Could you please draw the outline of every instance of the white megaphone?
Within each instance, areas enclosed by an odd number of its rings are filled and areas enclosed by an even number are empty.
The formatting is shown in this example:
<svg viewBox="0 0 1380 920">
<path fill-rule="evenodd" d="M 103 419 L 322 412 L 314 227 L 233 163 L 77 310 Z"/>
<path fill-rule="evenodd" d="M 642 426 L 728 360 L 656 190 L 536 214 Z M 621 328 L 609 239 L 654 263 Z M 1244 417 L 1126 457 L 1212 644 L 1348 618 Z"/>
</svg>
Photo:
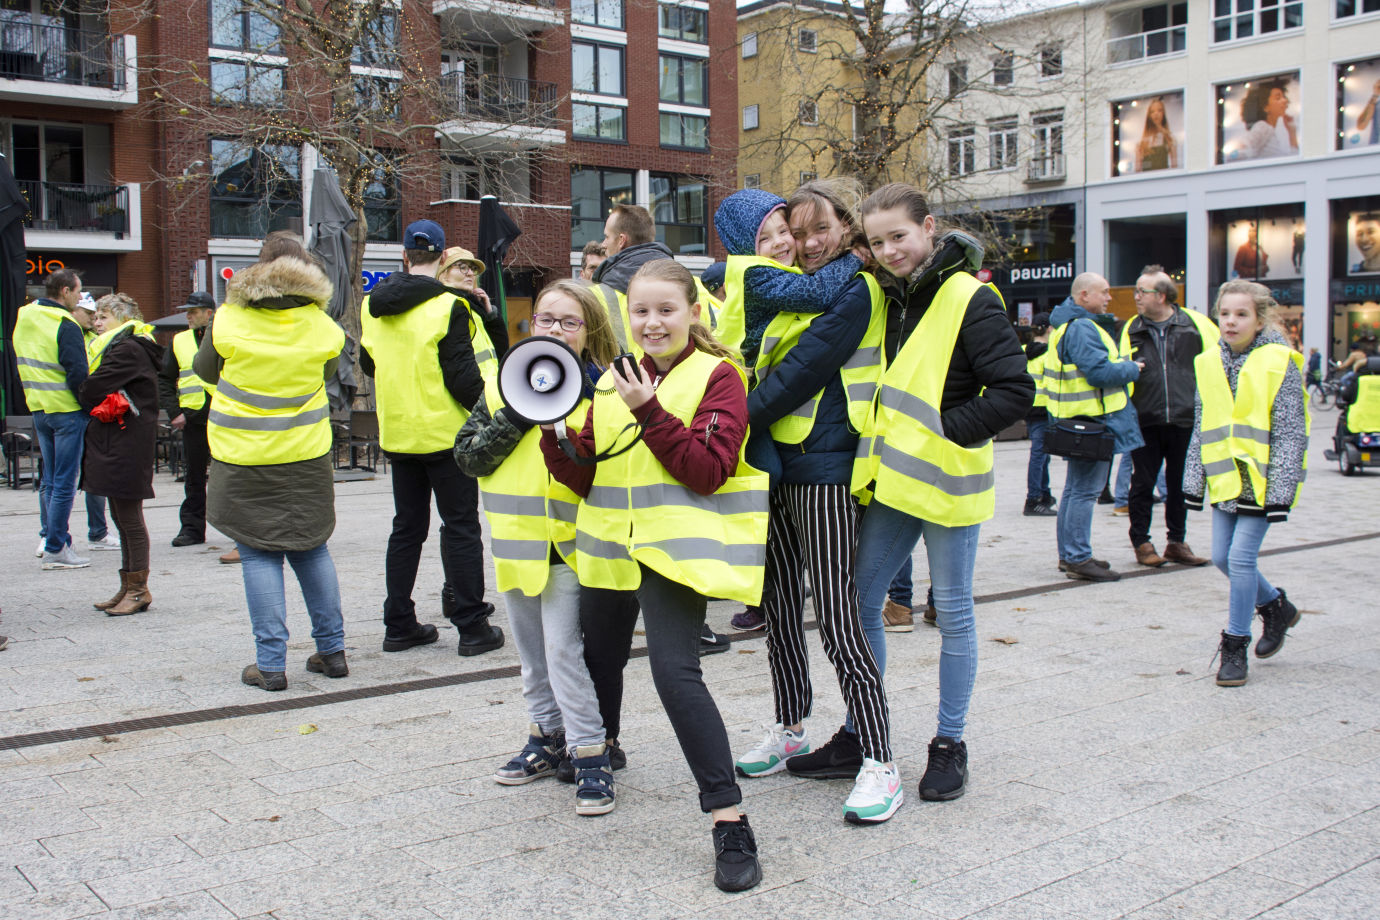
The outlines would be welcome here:
<svg viewBox="0 0 1380 920">
<path fill-rule="evenodd" d="M 578 355 L 562 340 L 548 336 L 533 336 L 510 348 L 501 364 L 498 377 L 498 387 L 501 398 L 511 411 L 523 419 L 535 425 L 551 424 L 564 420 L 578 405 L 583 395 L 586 377 Z"/>
</svg>

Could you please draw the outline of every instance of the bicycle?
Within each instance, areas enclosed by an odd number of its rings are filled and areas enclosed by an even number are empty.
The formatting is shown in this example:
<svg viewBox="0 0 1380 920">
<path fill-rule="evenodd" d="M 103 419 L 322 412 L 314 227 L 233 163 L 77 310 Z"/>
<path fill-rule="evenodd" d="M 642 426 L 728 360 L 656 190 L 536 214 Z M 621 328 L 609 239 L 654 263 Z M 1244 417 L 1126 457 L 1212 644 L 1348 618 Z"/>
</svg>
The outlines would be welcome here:
<svg viewBox="0 0 1380 920">
<path fill-rule="evenodd" d="M 1329 360 L 1327 378 L 1319 380 L 1315 375 L 1311 375 L 1306 387 L 1308 392 L 1310 408 L 1320 410 L 1326 410 L 1336 408 L 1336 398 L 1340 385 L 1340 377 L 1337 373 L 1337 362 Z"/>
</svg>

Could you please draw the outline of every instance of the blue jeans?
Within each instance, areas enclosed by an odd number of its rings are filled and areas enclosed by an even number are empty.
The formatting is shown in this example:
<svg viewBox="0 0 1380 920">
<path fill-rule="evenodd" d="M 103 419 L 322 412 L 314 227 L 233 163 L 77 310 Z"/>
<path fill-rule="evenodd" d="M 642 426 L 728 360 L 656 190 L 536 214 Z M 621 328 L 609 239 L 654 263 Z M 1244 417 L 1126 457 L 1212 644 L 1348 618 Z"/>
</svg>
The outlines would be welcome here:
<svg viewBox="0 0 1380 920">
<path fill-rule="evenodd" d="M 977 646 L 972 585 L 980 525 L 947 527 L 912 516 L 874 501 L 864 513 L 859 535 L 857 572 L 860 612 L 863 628 L 880 670 L 884 673 L 886 653 L 882 617 L 888 587 L 896 574 L 911 557 L 919 538 L 924 537 L 940 637 L 938 735 L 961 740 L 977 671 Z"/>
<path fill-rule="evenodd" d="M 283 562 L 285 558 L 292 568 L 300 585 L 310 618 L 317 651 L 323 655 L 342 650 L 344 646 L 344 629 L 336 570 L 326 544 L 307 551 L 262 551 L 237 542 L 242 561 L 242 574 L 251 623 L 256 643 L 256 662 L 260 671 L 286 671 L 286 644 L 289 637 L 284 589 Z"/>
<path fill-rule="evenodd" d="M 1259 550 L 1270 524 L 1266 517 L 1245 516 L 1226 512 L 1213 507 L 1212 563 L 1230 579 L 1228 634 L 1249 637 L 1256 606 L 1268 603 L 1280 594 L 1260 573 L 1257 566 Z"/>
<path fill-rule="evenodd" d="M 892 581 L 888 589 L 888 597 L 896 603 L 908 609 L 912 607 L 913 597 L 913 557 L 907 556 Z"/>
<path fill-rule="evenodd" d="M 1120 459 L 1117 470 L 1115 483 L 1113 489 L 1114 507 L 1127 507 L 1129 500 L 1129 495 L 1133 466 L 1132 453 L 1128 452 L 1119 455 Z"/>
<path fill-rule="evenodd" d="M 1050 494 L 1049 465 L 1049 456 L 1044 449 L 1045 435 L 1049 425 L 1049 415 L 1043 412 L 1040 417 L 1027 419 L 1027 429 L 1030 441 L 1030 447 L 1027 474 L 1027 500 L 1033 502 L 1037 501 Z"/>
<path fill-rule="evenodd" d="M 1097 499 L 1107 479 L 1110 461 L 1096 461 L 1068 458 L 1064 487 L 1058 508 L 1057 539 L 1059 558 L 1071 563 L 1079 563 L 1087 560 L 1092 556 L 1091 537 L 1092 518 Z M 1129 471 L 1129 461 L 1124 464 Z"/>
<path fill-rule="evenodd" d="M 80 470 L 88 417 L 84 412 L 48 413 L 33 412 L 34 426 L 43 462 L 43 468 L 40 486 L 41 519 L 46 552 L 57 553 L 70 543 L 69 520 Z"/>
<path fill-rule="evenodd" d="M 106 516 L 106 497 L 84 492 L 87 517 L 88 537 L 88 542 L 95 542 L 104 539 L 107 535 L 109 529 Z M 40 537 L 46 540 L 47 532 L 47 510 L 40 498 Z"/>
</svg>

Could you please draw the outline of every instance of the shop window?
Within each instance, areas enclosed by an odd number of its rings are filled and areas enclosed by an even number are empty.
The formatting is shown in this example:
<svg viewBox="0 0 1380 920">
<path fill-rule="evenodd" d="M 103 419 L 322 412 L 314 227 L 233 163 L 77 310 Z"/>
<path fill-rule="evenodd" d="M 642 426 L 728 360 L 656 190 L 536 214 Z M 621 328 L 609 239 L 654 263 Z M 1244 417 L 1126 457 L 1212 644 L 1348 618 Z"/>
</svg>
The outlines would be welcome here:
<svg viewBox="0 0 1380 920">
<path fill-rule="evenodd" d="M 1186 221 L 1184 213 L 1177 213 L 1106 221 L 1108 247 L 1107 254 L 1108 279 L 1113 287 L 1128 288 L 1133 286 L 1146 264 L 1161 264 L 1175 280 L 1182 280 L 1186 257 Z M 1202 305 L 1189 305 L 1201 310 Z M 1122 297 L 1128 299 L 1132 296 L 1127 293 Z"/>
<path fill-rule="evenodd" d="M 603 240 L 605 222 L 613 205 L 634 203 L 634 179 L 632 171 L 574 167 L 571 180 L 572 250 L 580 250 L 587 242 Z"/>
<path fill-rule="evenodd" d="M 1213 43 L 1222 43 L 1278 33 L 1303 27 L 1303 0 L 1213 0 Z"/>
<path fill-rule="evenodd" d="M 1181 91 L 1119 101 L 1111 104 L 1112 128 L 1112 175 L 1129 175 L 1158 170 L 1181 168 L 1185 141 L 1184 95 Z"/>
<path fill-rule="evenodd" d="M 1287 336 L 1297 346 L 1301 334 L 1305 245 L 1309 244 L 1326 246 L 1326 239 L 1306 240 L 1303 203 L 1215 211 L 1209 213 L 1209 290 L 1213 296 L 1223 282 L 1237 278 L 1256 281 L 1268 287 L 1275 301 L 1281 305 L 1280 320 Z"/>
<path fill-rule="evenodd" d="M 675 254 L 703 254 L 707 252 L 708 224 L 707 193 L 705 180 L 685 176 L 654 174 L 650 178 L 650 210 L 656 225 L 657 240 L 663 243 Z"/>
<path fill-rule="evenodd" d="M 1336 75 L 1338 121 L 1336 139 L 1336 150 L 1368 149 L 1380 147 L 1380 98 L 1380 57 L 1338 65 Z"/>
<path fill-rule="evenodd" d="M 1242 82 L 1218 85 L 1216 89 L 1217 113 L 1217 163 L 1224 163 L 1300 155 L 1299 137 L 1301 126 L 1299 73 L 1295 72 L 1261 77 Z"/>
</svg>

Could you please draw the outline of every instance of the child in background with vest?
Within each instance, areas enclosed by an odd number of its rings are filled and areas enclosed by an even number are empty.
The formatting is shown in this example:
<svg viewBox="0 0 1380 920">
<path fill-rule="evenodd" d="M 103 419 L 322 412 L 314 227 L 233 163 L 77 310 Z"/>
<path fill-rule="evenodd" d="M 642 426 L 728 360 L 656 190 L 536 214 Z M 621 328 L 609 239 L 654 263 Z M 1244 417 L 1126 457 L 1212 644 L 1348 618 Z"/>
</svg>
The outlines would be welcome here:
<svg viewBox="0 0 1380 920">
<path fill-rule="evenodd" d="M 555 773 L 566 756 L 574 757 L 577 814 L 602 815 L 615 807 L 609 751 L 593 682 L 586 667 L 580 621 L 578 577 L 567 562 L 574 556 L 575 518 L 579 497 L 549 477 L 539 446 L 540 432 L 504 404 L 493 378 L 456 437 L 453 453 L 462 472 L 478 479 L 490 531 L 497 586 L 504 596 L 509 622 L 522 664 L 523 693 L 531 722 L 527 745 L 493 777 L 503 785 L 522 785 Z M 562 280 L 544 288 L 533 307 L 533 333 L 560 339 L 581 357 L 591 378 L 600 376 L 619 350 L 606 313 L 590 290 L 576 281 Z M 574 428 L 582 427 L 594 392 L 588 390 L 567 421 Z"/>
<path fill-rule="evenodd" d="M 857 571 L 861 613 L 866 629 L 879 628 L 888 585 L 921 536 L 925 540 L 938 624 L 941 634 L 938 731 L 928 747 L 928 766 L 918 789 L 923 800 L 947 801 L 965 794 L 968 752 L 962 736 L 977 669 L 977 643 L 972 586 L 980 523 L 995 513 L 992 437 L 1027 414 L 1034 400 L 1034 386 L 1016 333 L 998 293 L 972 276 L 982 263 L 982 248 L 975 240 L 957 231 L 939 232 L 921 191 L 905 184 L 889 184 L 872 193 L 861 205 L 862 222 L 874 257 L 891 277 L 885 343 L 887 365 L 872 427 L 860 445 L 855 491 L 873 494 L 860 526 Z"/>
<path fill-rule="evenodd" d="M 1298 623 L 1301 615 L 1282 590 L 1273 587 L 1258 570 L 1258 552 L 1271 522 L 1285 521 L 1305 475 L 1308 426 L 1302 355 L 1292 349 L 1277 326 L 1275 302 L 1266 286 L 1250 281 L 1230 281 L 1219 289 L 1216 308 L 1221 336 L 1220 348 L 1208 350 L 1196 359 L 1195 420 L 1183 476 L 1187 507 L 1201 511 L 1205 499 L 1213 504 L 1213 564 L 1230 579 L 1228 622 L 1218 645 L 1221 662 L 1216 679 L 1218 686 L 1241 686 L 1247 682 L 1247 651 L 1254 614 L 1262 618 L 1262 635 L 1255 648 L 1257 658 L 1269 658 L 1281 649 L 1288 629 Z"/>
<path fill-rule="evenodd" d="M 758 885 L 761 875 L 753 831 L 737 807 L 741 801 L 724 723 L 703 679 L 698 651 L 708 592 L 754 604 L 760 595 L 766 530 L 767 479 L 740 459 L 747 425 L 745 374 L 702 324 L 693 276 L 674 260 L 662 259 L 643 264 L 628 285 L 630 337 L 644 352 L 640 362 L 617 365 L 601 377 L 590 412 L 571 449 L 582 458 L 599 457 L 597 465 L 581 465 L 565 453 L 551 430 L 542 435 L 542 449 L 553 477 L 584 498 L 578 511 L 576 567 L 583 585 L 635 590 L 642 610 L 653 680 L 699 789 L 700 807 L 712 815 L 716 862 L 715 884 L 724 891 L 742 891 Z"/>
</svg>

